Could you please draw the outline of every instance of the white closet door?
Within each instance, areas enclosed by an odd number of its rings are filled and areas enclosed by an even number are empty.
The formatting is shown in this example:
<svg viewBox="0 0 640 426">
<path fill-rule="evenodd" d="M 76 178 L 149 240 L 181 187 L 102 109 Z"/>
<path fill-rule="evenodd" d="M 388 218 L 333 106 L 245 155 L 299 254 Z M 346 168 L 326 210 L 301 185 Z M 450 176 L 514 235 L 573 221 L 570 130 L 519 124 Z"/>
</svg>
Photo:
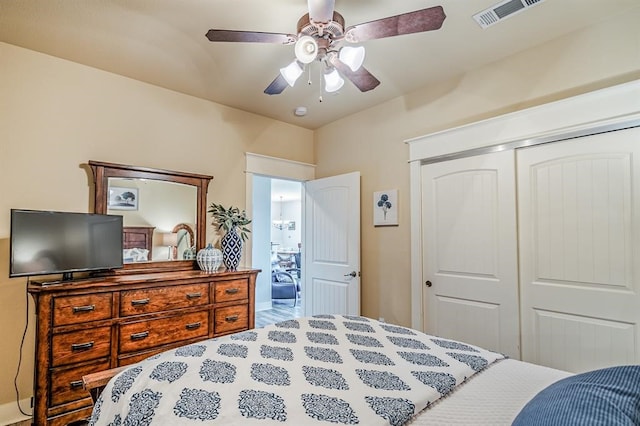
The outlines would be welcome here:
<svg viewBox="0 0 640 426">
<path fill-rule="evenodd" d="M 517 270 L 516 215 L 514 155 L 513 150 L 498 153 L 466 158 L 422 166 L 423 257 L 423 278 L 432 284 L 424 287 L 424 329 L 431 334 L 464 341 L 507 354 L 514 358 L 520 359 L 519 340 L 519 320 Z"/>
<path fill-rule="evenodd" d="M 569 371 L 577 372 L 617 364 L 640 363 L 640 129 L 635 128 L 519 150 L 517 155 L 523 360 Z"/>
</svg>

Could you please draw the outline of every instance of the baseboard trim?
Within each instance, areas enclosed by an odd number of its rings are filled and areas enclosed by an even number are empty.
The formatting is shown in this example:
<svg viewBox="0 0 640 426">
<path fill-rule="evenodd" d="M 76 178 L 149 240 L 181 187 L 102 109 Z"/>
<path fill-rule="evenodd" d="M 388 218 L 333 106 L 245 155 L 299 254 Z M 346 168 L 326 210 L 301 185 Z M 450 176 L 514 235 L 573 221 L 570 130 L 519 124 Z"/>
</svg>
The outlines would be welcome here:
<svg viewBox="0 0 640 426">
<path fill-rule="evenodd" d="M 0 404 L 0 426 L 10 425 L 22 421 L 27 420 L 31 418 L 31 416 L 26 416 L 21 413 L 17 406 L 15 401 L 3 404 Z M 30 403 L 30 397 L 19 401 L 20 406 L 24 411 L 31 411 L 30 408 L 28 410 L 24 407 L 30 407 Z"/>
</svg>

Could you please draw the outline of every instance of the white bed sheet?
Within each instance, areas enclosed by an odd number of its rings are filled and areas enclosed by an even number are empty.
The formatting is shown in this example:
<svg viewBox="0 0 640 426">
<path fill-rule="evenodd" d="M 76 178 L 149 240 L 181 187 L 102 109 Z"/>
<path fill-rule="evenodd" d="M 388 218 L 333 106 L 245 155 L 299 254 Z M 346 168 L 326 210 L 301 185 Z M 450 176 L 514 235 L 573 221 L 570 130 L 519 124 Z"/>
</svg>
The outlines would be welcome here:
<svg viewBox="0 0 640 426">
<path fill-rule="evenodd" d="M 446 397 L 440 399 L 429 408 L 424 410 L 408 423 L 412 426 L 451 425 L 489 425 L 493 426 L 510 425 L 524 405 L 540 391 L 550 384 L 573 374 L 568 372 L 557 370 L 512 359 L 506 359 L 496 363 L 485 370 L 473 376 L 465 383 L 459 386 L 456 391 Z"/>
</svg>

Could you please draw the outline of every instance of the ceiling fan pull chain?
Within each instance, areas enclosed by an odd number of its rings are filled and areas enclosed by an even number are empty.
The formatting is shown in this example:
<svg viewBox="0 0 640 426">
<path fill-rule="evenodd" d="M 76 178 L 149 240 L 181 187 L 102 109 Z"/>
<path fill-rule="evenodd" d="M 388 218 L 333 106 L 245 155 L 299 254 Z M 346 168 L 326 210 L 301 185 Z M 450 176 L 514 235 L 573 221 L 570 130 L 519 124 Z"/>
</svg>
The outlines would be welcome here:
<svg viewBox="0 0 640 426">
<path fill-rule="evenodd" d="M 312 85 L 311 70 L 311 64 L 309 64 L 308 71 L 308 85 Z"/>
<path fill-rule="evenodd" d="M 321 103 L 323 102 L 323 98 L 322 93 L 323 92 L 322 87 L 322 82 L 323 70 L 323 66 L 319 67 L 320 72 L 319 79 L 320 77 L 319 91 L 320 95 L 319 96 L 319 102 Z"/>
</svg>

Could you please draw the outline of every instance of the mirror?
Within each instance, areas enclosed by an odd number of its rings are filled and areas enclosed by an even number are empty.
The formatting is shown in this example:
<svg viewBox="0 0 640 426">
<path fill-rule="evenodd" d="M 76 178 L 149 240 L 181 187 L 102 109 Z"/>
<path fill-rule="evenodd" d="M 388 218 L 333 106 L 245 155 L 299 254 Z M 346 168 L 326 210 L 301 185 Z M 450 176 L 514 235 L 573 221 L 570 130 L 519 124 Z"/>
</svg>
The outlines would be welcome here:
<svg viewBox="0 0 640 426">
<path fill-rule="evenodd" d="M 92 161 L 88 161 L 95 181 L 94 194 L 94 213 L 121 214 L 124 219 L 123 245 L 125 262 L 125 272 L 130 271 L 169 269 L 173 270 L 194 269 L 195 252 L 205 246 L 206 236 L 206 195 L 211 176 Z"/>
<path fill-rule="evenodd" d="M 172 233 L 176 233 L 177 237 L 176 251 L 174 254 L 174 259 L 179 260 L 192 260 L 196 258 L 197 252 L 195 248 L 194 232 L 190 226 L 184 223 L 180 223 L 172 229 Z"/>
</svg>

